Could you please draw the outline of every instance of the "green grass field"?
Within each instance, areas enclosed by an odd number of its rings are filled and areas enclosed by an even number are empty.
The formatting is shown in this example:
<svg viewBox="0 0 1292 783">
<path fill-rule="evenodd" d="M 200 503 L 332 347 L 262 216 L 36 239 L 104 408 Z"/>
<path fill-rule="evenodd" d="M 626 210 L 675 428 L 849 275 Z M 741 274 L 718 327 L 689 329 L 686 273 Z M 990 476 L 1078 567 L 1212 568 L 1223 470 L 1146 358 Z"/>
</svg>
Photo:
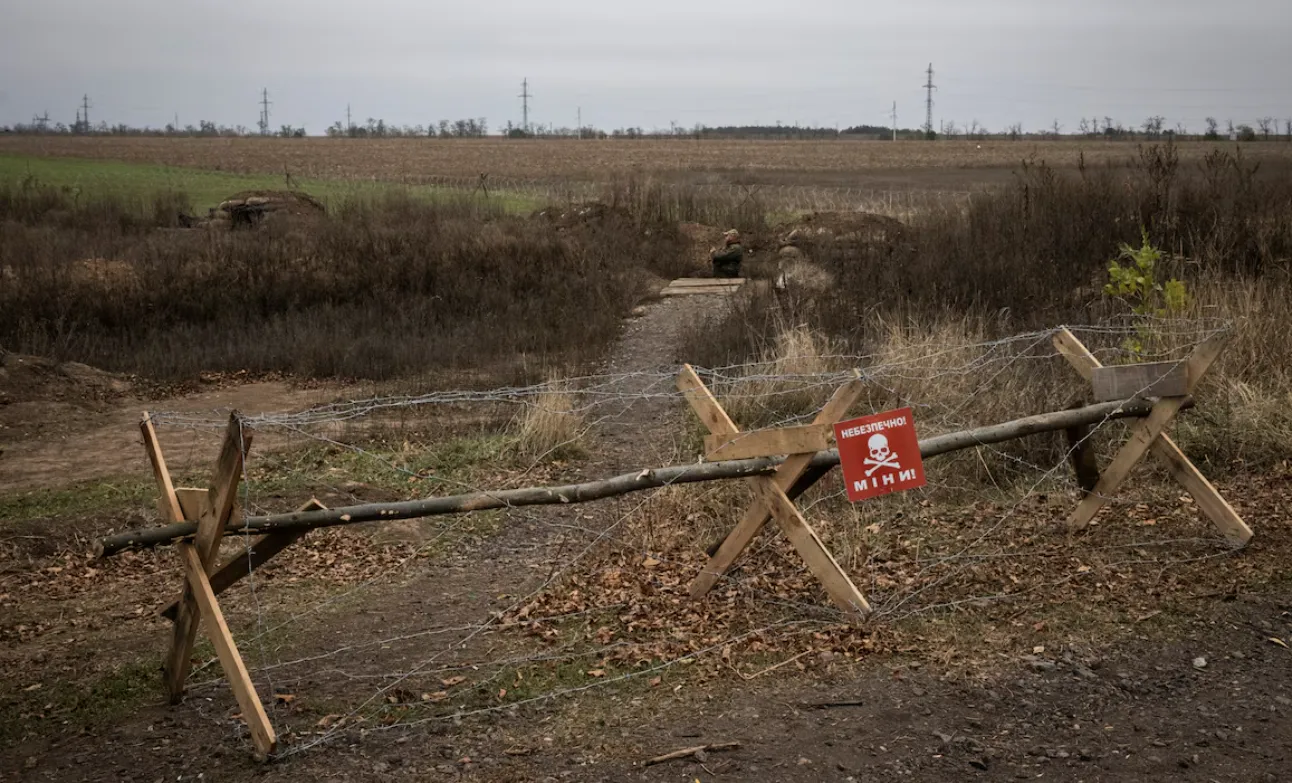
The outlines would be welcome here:
<svg viewBox="0 0 1292 783">
<path fill-rule="evenodd" d="M 69 158 L 49 158 L 0 154 L 0 182 L 21 182 L 29 177 L 49 186 L 77 188 L 89 199 L 99 195 L 113 195 L 137 202 L 141 210 L 148 208 L 152 195 L 165 191 L 186 193 L 199 215 L 235 193 L 250 190 L 287 190 L 283 176 L 274 174 L 237 174 L 217 171 L 111 161 Z M 415 186 L 383 182 L 344 180 L 298 180 L 292 178 L 295 186 L 331 207 L 349 199 L 375 198 L 392 191 L 399 191 L 428 200 L 448 198 L 458 194 L 455 190 L 433 186 Z M 541 201 L 525 195 L 504 192 L 493 194 L 492 198 L 501 199 L 507 210 L 520 213 L 530 212 L 543 206 Z"/>
</svg>

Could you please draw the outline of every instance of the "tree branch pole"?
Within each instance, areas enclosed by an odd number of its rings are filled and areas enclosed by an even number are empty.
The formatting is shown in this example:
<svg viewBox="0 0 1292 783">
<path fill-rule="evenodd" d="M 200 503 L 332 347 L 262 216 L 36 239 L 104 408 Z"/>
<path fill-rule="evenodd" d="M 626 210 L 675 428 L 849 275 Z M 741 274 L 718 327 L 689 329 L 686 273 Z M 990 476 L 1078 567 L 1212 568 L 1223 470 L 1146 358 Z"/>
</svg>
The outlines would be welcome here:
<svg viewBox="0 0 1292 783">
<path fill-rule="evenodd" d="M 584 483 L 549 487 L 524 488 L 320 510 L 248 517 L 230 522 L 225 534 L 297 531 L 333 526 L 407 519 L 511 507 L 581 503 L 677 484 L 739 479 L 773 474 L 782 458 L 756 458 L 655 468 Z M 990 426 L 931 437 L 920 441 L 921 456 L 928 458 L 968 448 L 1122 418 L 1141 418 L 1149 415 L 1154 403 L 1141 398 L 1036 415 Z M 107 557 L 126 550 L 152 547 L 192 537 L 198 525 L 188 521 L 107 536 L 99 543 L 98 556 Z M 837 449 L 818 452 L 809 469 L 826 470 L 840 463 Z M 1193 407 L 1190 398 L 1183 407 Z"/>
</svg>

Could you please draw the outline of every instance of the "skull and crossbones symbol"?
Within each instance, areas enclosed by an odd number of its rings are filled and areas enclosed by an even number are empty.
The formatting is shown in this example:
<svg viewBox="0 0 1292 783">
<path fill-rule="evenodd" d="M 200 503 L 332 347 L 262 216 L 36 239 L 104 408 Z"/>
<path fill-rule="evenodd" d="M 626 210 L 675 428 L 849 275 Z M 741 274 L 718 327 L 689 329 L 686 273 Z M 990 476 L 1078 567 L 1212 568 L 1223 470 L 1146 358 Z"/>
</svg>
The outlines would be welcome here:
<svg viewBox="0 0 1292 783">
<path fill-rule="evenodd" d="M 901 469 L 897 455 L 891 450 L 888 439 L 884 434 L 875 434 L 870 437 L 868 441 L 870 457 L 864 460 L 864 464 L 871 466 L 866 470 L 865 477 L 871 477 L 880 467 L 887 467 L 897 470 Z"/>
</svg>

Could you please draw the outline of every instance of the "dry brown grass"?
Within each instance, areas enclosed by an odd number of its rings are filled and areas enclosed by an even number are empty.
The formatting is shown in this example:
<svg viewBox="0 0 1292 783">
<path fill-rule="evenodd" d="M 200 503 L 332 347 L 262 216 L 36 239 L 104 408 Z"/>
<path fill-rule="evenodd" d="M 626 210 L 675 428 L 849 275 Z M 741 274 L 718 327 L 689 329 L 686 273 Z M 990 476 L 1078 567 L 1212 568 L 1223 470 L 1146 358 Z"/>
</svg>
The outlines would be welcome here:
<svg viewBox="0 0 1292 783">
<path fill-rule="evenodd" d="M 839 352 L 827 337 L 803 324 L 784 327 L 760 353 L 755 362 L 745 367 L 739 368 L 716 388 L 715 393 L 731 415 L 745 429 L 772 425 L 783 420 L 807 415 L 824 404 L 834 390 L 833 384 L 823 382 L 821 377 L 847 371 L 846 363 L 834 357 Z"/>
<path fill-rule="evenodd" d="M 587 433 L 587 424 L 576 392 L 570 384 L 556 377 L 551 377 L 542 392 L 514 418 L 515 446 L 519 454 L 535 460 L 565 457 L 583 453 L 583 440 Z"/>
</svg>

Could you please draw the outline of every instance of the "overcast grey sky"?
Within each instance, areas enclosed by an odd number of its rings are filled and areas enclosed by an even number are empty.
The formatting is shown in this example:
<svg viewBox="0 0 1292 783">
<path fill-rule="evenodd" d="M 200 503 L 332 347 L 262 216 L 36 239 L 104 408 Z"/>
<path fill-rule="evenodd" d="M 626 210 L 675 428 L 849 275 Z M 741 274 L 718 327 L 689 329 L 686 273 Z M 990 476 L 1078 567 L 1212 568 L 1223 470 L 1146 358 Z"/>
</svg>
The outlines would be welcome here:
<svg viewBox="0 0 1292 783">
<path fill-rule="evenodd" d="M 579 106 L 585 122 L 600 127 L 776 123 L 825 125 L 886 124 L 893 100 L 904 128 L 923 124 L 923 70 L 931 60 L 936 71 L 935 122 L 976 120 L 995 130 L 1020 121 L 1029 129 L 1050 126 L 1056 118 L 1070 131 L 1081 117 L 1110 116 L 1136 126 L 1154 113 L 1198 129 L 1207 115 L 1249 122 L 1260 116 L 1292 118 L 1292 0 L 911 0 L 905 3 L 858 0 L 653 0 L 631 3 L 608 0 L 458 0 L 296 0 L 205 2 L 190 0 L 4 0 L 0 5 L 0 124 L 28 121 L 43 110 L 69 125 L 82 93 L 91 95 L 91 119 L 161 127 L 177 114 L 182 125 L 205 119 L 255 127 L 260 88 L 270 91 L 272 125 L 303 125 L 313 135 L 343 117 L 349 101 L 356 121 L 375 116 L 396 124 L 426 124 L 442 119 L 486 116 L 492 128 L 520 120 L 520 82 L 530 78 L 532 123 L 573 126 Z"/>
</svg>

